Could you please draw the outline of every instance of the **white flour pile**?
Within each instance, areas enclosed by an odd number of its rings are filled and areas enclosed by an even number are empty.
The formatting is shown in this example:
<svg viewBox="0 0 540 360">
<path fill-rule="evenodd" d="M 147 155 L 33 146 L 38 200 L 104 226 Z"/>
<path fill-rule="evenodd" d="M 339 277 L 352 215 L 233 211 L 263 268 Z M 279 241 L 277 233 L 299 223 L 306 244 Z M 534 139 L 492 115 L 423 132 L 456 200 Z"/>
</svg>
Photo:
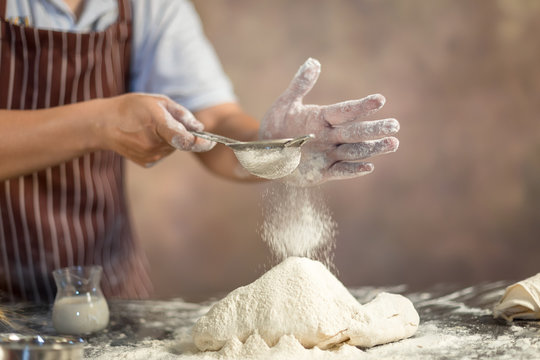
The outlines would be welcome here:
<svg viewBox="0 0 540 360">
<path fill-rule="evenodd" d="M 261 228 L 261 237 L 267 244 L 278 262 L 282 261 L 290 256 L 299 256 L 319 260 L 330 268 L 332 267 L 332 257 L 337 229 L 337 225 L 317 188 L 304 188 L 289 186 L 285 184 L 276 183 L 264 193 L 263 224 Z"/>
<path fill-rule="evenodd" d="M 236 289 L 211 307 L 207 314 L 201 317 L 192 328 L 192 342 L 182 343 L 173 351 L 195 359 L 265 359 L 269 358 L 290 359 L 352 359 L 363 355 L 363 351 L 356 347 L 366 348 L 399 340 L 412 336 L 418 328 L 419 316 L 411 302 L 401 295 L 381 293 L 367 304 L 361 305 L 328 269 L 332 264 L 332 254 L 337 226 L 317 188 L 303 188 L 274 183 L 264 196 L 264 222 L 261 228 L 262 238 L 269 246 L 275 258 L 280 263 L 251 284 Z"/>
<path fill-rule="evenodd" d="M 194 326 L 192 332 L 195 349 L 192 353 L 210 358 L 224 357 L 234 359 L 251 358 L 262 359 L 269 358 L 292 359 L 333 358 L 338 359 L 359 357 L 363 352 L 357 346 L 366 348 L 403 339 L 412 336 L 418 328 L 419 317 L 411 302 L 404 296 L 382 293 L 366 305 L 361 305 L 328 269 L 332 264 L 332 254 L 337 226 L 317 188 L 304 188 L 275 183 L 264 195 L 264 222 L 261 228 L 262 238 L 269 246 L 274 256 L 280 263 L 253 283 L 235 290 L 213 306 Z M 181 352 L 186 353 L 186 347 Z"/>
<path fill-rule="evenodd" d="M 338 279 L 333 276 L 322 263 L 305 258 L 290 257 L 247 286 L 236 289 L 212 307 L 208 313 L 199 319 L 193 328 L 193 340 L 197 348 L 202 351 L 214 351 L 216 355 L 239 359 L 243 356 L 265 356 L 277 351 L 291 352 L 301 356 L 308 349 L 321 352 L 325 349 L 332 349 L 350 354 L 362 351 L 352 346 L 338 349 L 346 344 L 363 347 L 368 347 L 395 341 L 412 336 L 416 332 L 419 322 L 419 317 L 411 302 L 401 295 L 382 293 L 366 305 L 361 305 L 349 292 Z"/>
</svg>

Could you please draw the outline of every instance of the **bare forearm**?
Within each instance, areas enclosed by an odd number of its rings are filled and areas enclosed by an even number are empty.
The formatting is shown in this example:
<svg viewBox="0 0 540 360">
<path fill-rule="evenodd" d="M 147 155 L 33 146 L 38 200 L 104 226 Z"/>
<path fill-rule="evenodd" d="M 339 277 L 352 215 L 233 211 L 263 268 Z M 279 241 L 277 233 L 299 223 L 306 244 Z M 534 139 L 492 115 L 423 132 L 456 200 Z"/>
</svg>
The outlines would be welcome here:
<svg viewBox="0 0 540 360">
<path fill-rule="evenodd" d="M 62 162 L 81 155 L 96 148 L 95 129 L 95 123 L 91 120 L 99 117 L 101 99 L 77 104 L 40 110 L 0 110 L 0 179 L 5 179 L 33 172 Z"/>
<path fill-rule="evenodd" d="M 0 180 L 30 173 L 71 159 L 95 150 L 111 150 L 143 166 L 149 166 L 177 149 L 192 152 L 206 151 L 211 148 L 212 142 L 192 136 L 189 130 L 199 130 L 204 127 L 189 111 L 166 97 L 158 95 L 133 93 L 110 98 L 93 100 L 55 108 L 29 111 L 14 111 L 0 110 Z M 218 130 L 227 133 L 233 132 L 233 125 L 220 122 L 213 118 L 213 114 L 205 111 L 202 116 Z M 256 132 L 251 126 L 246 128 L 245 135 L 235 131 L 231 136 L 250 137 Z M 246 124 L 252 121 L 247 119 Z"/>
<path fill-rule="evenodd" d="M 246 141 L 256 140 L 258 136 L 259 122 L 254 118 L 246 113 L 236 104 L 225 104 L 203 110 L 194 114 L 196 118 L 205 124 L 205 130 L 211 132 L 229 137 L 237 140 Z M 217 144 L 215 148 L 209 152 L 197 154 L 201 161 L 211 170 L 215 173 L 230 179 L 254 181 L 261 179 L 251 175 L 241 167 L 231 149 L 226 147 L 225 145 Z"/>
</svg>

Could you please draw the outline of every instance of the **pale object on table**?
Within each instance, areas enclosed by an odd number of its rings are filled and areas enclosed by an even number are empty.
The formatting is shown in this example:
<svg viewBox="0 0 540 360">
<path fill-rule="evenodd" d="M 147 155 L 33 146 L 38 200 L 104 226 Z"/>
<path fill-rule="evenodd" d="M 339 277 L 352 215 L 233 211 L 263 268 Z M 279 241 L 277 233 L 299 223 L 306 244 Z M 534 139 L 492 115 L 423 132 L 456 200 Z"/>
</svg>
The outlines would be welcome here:
<svg viewBox="0 0 540 360">
<path fill-rule="evenodd" d="M 196 346 L 202 351 L 217 351 L 235 341 L 245 342 L 252 334 L 259 334 L 268 347 L 273 347 L 280 342 L 283 336 L 292 335 L 306 348 L 330 349 L 341 344 L 347 344 L 363 347 L 369 347 L 399 340 L 412 336 L 416 332 L 419 322 L 418 314 L 409 300 L 401 295 L 381 293 L 373 300 L 365 305 L 360 304 L 340 281 L 321 263 L 307 258 L 289 257 L 252 283 L 235 290 L 213 306 L 193 327 L 193 339 Z"/>
<path fill-rule="evenodd" d="M 518 282 L 512 285 L 507 287 L 502 297 L 497 305 L 493 308 L 493 314 L 495 318 L 502 318 L 508 321 L 513 321 L 514 319 L 535 320 L 540 319 L 540 272 L 534 276 Z"/>
</svg>

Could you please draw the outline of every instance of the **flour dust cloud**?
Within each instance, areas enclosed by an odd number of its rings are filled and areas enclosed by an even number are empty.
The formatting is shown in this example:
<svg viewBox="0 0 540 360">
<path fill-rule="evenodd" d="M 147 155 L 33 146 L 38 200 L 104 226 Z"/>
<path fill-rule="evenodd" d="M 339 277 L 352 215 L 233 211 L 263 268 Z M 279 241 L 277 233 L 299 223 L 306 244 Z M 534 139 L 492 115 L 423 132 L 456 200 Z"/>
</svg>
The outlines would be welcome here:
<svg viewBox="0 0 540 360">
<path fill-rule="evenodd" d="M 315 187 L 302 188 L 279 183 L 272 183 L 263 195 L 263 223 L 260 229 L 262 239 L 269 247 L 276 261 L 280 262 L 291 256 L 305 257 L 322 262 L 329 268 L 333 268 L 333 252 L 335 245 L 335 237 L 337 233 L 337 226 L 319 188 Z"/>
</svg>

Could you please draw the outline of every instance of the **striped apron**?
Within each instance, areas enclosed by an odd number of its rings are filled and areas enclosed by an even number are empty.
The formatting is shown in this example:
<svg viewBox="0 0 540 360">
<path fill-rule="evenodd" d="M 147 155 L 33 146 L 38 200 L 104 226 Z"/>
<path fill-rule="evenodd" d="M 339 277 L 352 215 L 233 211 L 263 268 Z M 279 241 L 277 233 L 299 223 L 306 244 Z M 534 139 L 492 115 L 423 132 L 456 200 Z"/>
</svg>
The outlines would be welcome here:
<svg viewBox="0 0 540 360">
<path fill-rule="evenodd" d="M 104 270 L 101 286 L 106 297 L 144 298 L 149 296 L 151 287 L 145 257 L 130 229 L 124 192 L 124 163 L 122 157 L 111 151 L 97 151 L 38 172 L 0 182 L 0 301 L 21 301 L 52 302 L 57 292 L 50 271 L 67 266 L 100 264 Z M 5 20 L 6 0 L 0 0 L 0 109 L 40 109 L 122 94 L 126 91 L 128 84 L 131 35 L 131 12 L 129 0 L 118 0 L 119 14 L 117 22 L 100 32 L 78 33 L 48 30 L 13 24 Z"/>
</svg>

